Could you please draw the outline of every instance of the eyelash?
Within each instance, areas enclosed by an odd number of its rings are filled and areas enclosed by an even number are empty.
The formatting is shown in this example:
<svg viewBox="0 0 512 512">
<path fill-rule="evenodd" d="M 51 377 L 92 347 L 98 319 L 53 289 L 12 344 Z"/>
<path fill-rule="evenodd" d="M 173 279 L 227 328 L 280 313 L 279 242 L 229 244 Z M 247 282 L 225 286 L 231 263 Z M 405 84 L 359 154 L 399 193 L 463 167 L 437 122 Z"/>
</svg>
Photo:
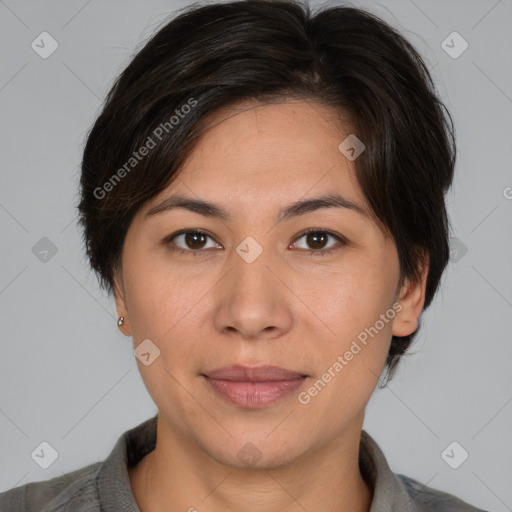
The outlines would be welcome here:
<svg viewBox="0 0 512 512">
<path fill-rule="evenodd" d="M 299 234 L 295 240 L 297 241 L 311 233 L 320 234 L 325 234 L 334 238 L 343 246 L 347 245 L 348 241 L 339 235 L 337 235 L 329 231 L 316 228 L 311 228 Z M 164 240 L 164 244 L 171 244 L 172 240 L 178 236 L 192 233 L 205 235 L 213 239 L 213 237 L 208 233 L 199 229 L 190 228 L 192 229 L 188 229 L 179 231 L 171 235 Z M 334 248 L 315 250 L 299 249 L 311 257 L 318 256 L 329 256 L 336 250 L 340 248 L 339 246 Z M 205 253 L 208 251 L 202 250 L 188 250 L 175 246 L 170 248 L 177 253 L 192 257 L 203 256 L 201 253 Z"/>
</svg>

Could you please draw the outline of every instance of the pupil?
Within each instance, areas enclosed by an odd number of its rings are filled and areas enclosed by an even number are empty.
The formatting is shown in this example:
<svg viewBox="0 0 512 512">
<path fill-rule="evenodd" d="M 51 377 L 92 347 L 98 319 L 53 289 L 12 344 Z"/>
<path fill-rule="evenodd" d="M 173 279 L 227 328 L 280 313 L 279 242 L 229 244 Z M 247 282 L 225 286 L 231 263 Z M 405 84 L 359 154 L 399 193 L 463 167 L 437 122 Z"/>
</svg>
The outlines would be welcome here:
<svg viewBox="0 0 512 512">
<path fill-rule="evenodd" d="M 206 237 L 202 234 L 198 233 L 187 233 L 186 236 L 185 240 L 187 245 L 192 248 L 197 249 L 197 248 L 201 248 L 203 244 L 204 244 L 204 238 Z M 201 238 L 203 239 L 202 241 L 203 243 L 196 241 L 200 238 Z M 201 247 L 197 247 L 193 244 L 199 244 Z"/>
<path fill-rule="evenodd" d="M 325 234 L 324 234 L 316 232 L 314 233 L 310 233 L 308 236 L 308 244 L 314 248 L 319 248 L 315 245 L 318 245 L 318 239 L 322 238 L 324 242 L 325 240 Z M 313 240 L 313 243 L 310 243 L 310 240 Z M 322 242 L 320 242 L 320 246 L 322 246 Z"/>
</svg>

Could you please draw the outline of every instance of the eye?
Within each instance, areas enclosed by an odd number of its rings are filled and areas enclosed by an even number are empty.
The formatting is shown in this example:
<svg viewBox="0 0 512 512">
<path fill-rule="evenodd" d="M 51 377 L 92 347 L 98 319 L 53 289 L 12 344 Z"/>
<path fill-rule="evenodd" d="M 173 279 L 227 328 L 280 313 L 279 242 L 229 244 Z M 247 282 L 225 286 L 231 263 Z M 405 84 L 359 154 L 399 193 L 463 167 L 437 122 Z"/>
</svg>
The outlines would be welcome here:
<svg viewBox="0 0 512 512">
<path fill-rule="evenodd" d="M 165 240 L 165 243 L 170 243 L 175 247 L 170 247 L 176 252 L 190 256 L 203 255 L 200 253 L 207 252 L 202 249 L 209 249 L 218 247 L 222 248 L 213 239 L 209 234 L 204 231 L 196 229 L 189 229 L 187 230 L 183 230 L 173 234 Z M 206 244 L 207 239 L 211 239 L 213 243 L 208 247 Z"/>
<path fill-rule="evenodd" d="M 299 247 L 300 249 L 304 249 L 308 255 L 313 256 L 317 255 L 320 256 L 324 256 L 332 254 L 336 249 L 347 244 L 347 240 L 340 236 L 328 231 L 313 228 L 302 233 L 297 240 L 304 238 L 307 244 L 315 248 L 313 249 L 303 248 Z M 339 245 L 337 248 L 336 245 L 324 248 L 326 242 L 328 241 L 329 237 L 330 237 L 338 241 Z M 295 242 L 292 246 L 297 247 L 298 242 Z"/>
<path fill-rule="evenodd" d="M 209 233 L 198 229 L 188 229 L 177 232 L 171 235 L 164 240 L 164 244 L 170 244 L 173 251 L 190 256 L 203 256 L 207 251 L 204 249 L 221 248 L 223 247 L 217 244 Z M 347 240 L 343 237 L 334 233 L 316 228 L 312 228 L 300 234 L 296 241 L 304 238 L 307 244 L 314 249 L 299 247 L 297 241 L 292 244 L 294 248 L 298 248 L 304 251 L 310 256 L 324 256 L 332 254 L 337 248 L 348 244 Z M 338 242 L 338 247 L 335 244 L 325 249 L 325 244 L 330 237 Z M 211 241 L 210 246 L 206 245 L 209 238 Z"/>
</svg>

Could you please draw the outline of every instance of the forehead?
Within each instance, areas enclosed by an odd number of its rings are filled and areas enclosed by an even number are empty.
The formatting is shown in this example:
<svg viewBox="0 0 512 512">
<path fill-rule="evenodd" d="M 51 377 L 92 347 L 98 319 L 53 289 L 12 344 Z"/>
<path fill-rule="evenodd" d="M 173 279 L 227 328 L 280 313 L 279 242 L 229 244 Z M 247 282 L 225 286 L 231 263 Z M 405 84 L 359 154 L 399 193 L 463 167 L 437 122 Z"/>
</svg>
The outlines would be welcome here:
<svg viewBox="0 0 512 512">
<path fill-rule="evenodd" d="M 260 208 L 275 203 L 281 203 L 314 195 L 338 192 L 349 199 L 364 203 L 364 199 L 355 177 L 354 165 L 337 148 L 350 132 L 350 128 L 344 126 L 338 113 L 312 101 L 289 100 L 281 103 L 261 104 L 252 101 L 234 105 L 219 112 L 207 119 L 207 126 L 196 146 L 181 167 L 175 180 L 150 203 L 153 205 L 171 192 L 180 192 L 209 198 L 223 203 L 237 201 Z"/>
</svg>

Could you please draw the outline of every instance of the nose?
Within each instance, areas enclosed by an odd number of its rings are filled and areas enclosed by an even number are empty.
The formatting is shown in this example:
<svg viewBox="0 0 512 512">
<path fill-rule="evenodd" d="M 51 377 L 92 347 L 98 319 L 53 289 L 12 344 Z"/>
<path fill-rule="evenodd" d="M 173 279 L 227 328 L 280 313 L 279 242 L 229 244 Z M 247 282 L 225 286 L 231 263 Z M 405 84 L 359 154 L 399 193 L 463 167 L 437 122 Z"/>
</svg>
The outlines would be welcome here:
<svg viewBox="0 0 512 512">
<path fill-rule="evenodd" d="M 287 332 L 292 325 L 291 303 L 293 295 L 282 282 L 287 280 L 280 275 L 279 266 L 276 261 L 272 261 L 265 250 L 257 259 L 249 263 L 237 254 L 233 254 L 231 268 L 217 289 L 216 306 L 214 312 L 214 323 L 216 330 L 224 335 L 249 340 L 276 338 Z"/>
</svg>

